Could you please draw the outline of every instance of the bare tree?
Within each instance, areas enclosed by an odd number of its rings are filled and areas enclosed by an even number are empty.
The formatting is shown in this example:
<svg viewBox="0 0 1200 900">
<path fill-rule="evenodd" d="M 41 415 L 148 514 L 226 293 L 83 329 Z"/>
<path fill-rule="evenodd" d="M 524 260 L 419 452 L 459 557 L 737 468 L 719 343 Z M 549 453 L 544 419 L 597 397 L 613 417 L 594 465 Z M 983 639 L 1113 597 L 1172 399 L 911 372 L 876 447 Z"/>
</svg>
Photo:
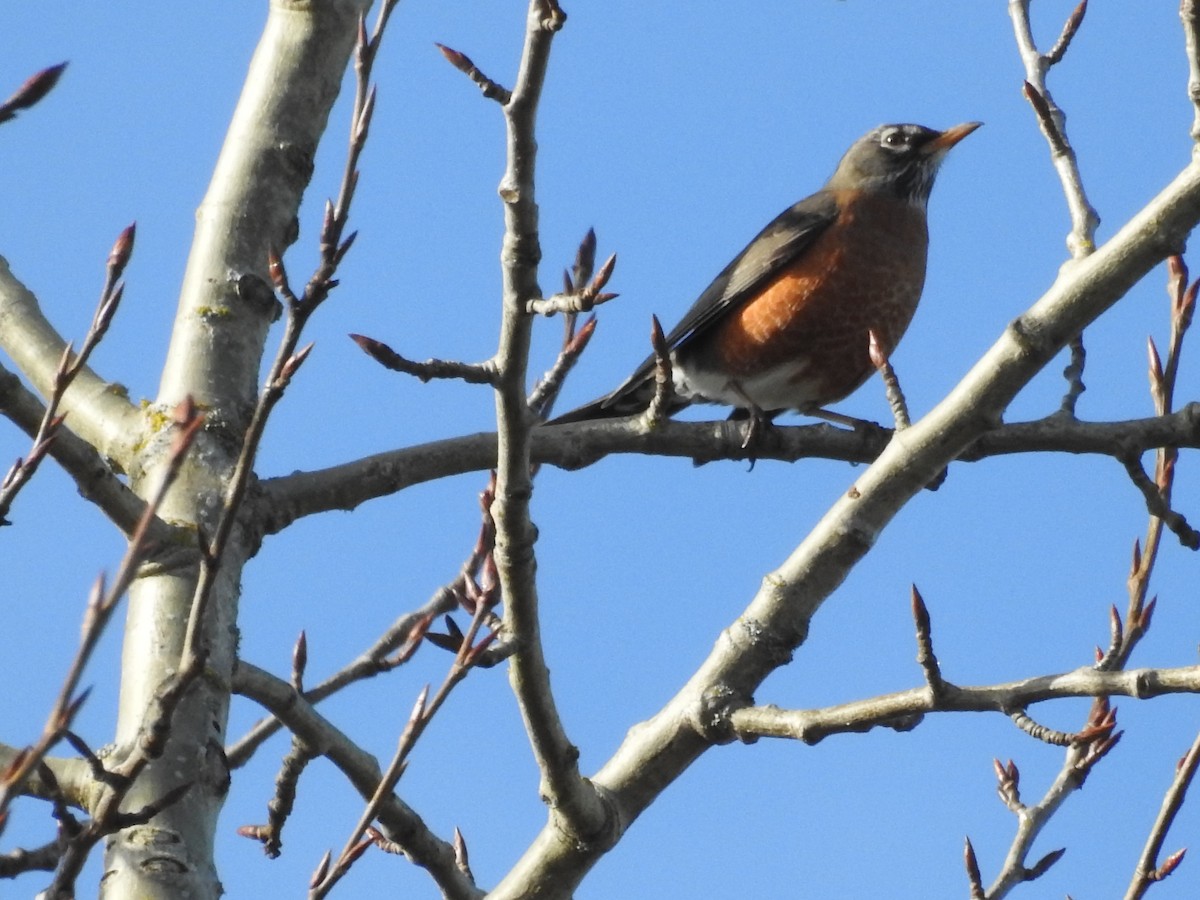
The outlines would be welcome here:
<svg viewBox="0 0 1200 900">
<path fill-rule="evenodd" d="M 1191 163 L 1104 243 L 1050 78 L 1084 24 L 1085 0 L 1047 50 L 1038 49 L 1027 0 L 1009 2 L 1031 118 L 1044 134 L 1069 210 L 1068 258 L 1051 287 L 1011 323 L 944 400 L 910 423 L 897 375 L 883 352 L 873 353 L 895 413 L 895 428 L 778 427 L 767 444 L 747 446 L 741 423 L 666 422 L 660 413 L 669 375 L 645 416 L 555 427 L 541 424 L 596 326 L 577 317 L 614 298 L 620 270 L 589 231 L 555 294 L 543 291 L 537 195 L 537 115 L 553 45 L 568 19 L 556 0 L 530 0 L 517 72 L 510 86 L 494 79 L 458 48 L 439 48 L 503 116 L 506 160 L 499 190 L 504 219 L 499 330 L 495 352 L 483 361 L 409 360 L 376 336 L 352 335 L 369 357 L 400 374 L 488 386 L 495 396 L 495 432 L 405 447 L 325 468 L 270 477 L 255 464 L 273 412 L 309 357 L 306 328 L 333 291 L 355 240 L 351 212 L 376 104 L 373 76 L 396 0 L 387 0 L 368 18 L 369 0 L 339 0 L 302 8 L 273 4 L 198 218 L 158 395 L 140 407 L 88 365 L 118 310 L 136 236 L 132 225 L 115 239 L 92 324 L 77 350 L 46 319 L 36 298 L 0 259 L 0 345 L 21 375 L 0 368 L 0 410 L 31 442 L 0 485 L 0 523 L 19 522 L 18 494 L 51 458 L 128 540 L 121 565 L 91 588 L 79 646 L 41 734 L 0 745 L 0 833 L 16 803 L 49 802 L 58 830 L 42 844 L 0 855 L 0 876 L 50 871 L 46 898 L 75 897 L 84 865 L 103 842 L 103 897 L 216 897 L 222 890 L 212 848 L 231 779 L 281 730 L 289 738 L 263 822 L 238 829 L 276 857 L 310 762 L 326 759 L 365 801 L 358 823 L 330 823 L 332 852 L 316 865 L 309 896 L 325 897 L 364 855 L 376 849 L 408 857 L 446 897 L 568 897 L 631 826 L 690 766 L 716 746 L 773 737 L 813 743 L 839 733 L 917 729 L 937 712 L 1000 712 L 1034 740 L 1064 748 L 1060 773 L 1036 801 L 1022 796 L 1018 765 L 995 761 L 999 795 L 1018 821 L 1007 853 L 984 860 L 967 841 L 964 889 L 972 897 L 999 898 L 1050 870 L 1064 852 L 1034 853 L 1034 840 L 1121 739 L 1109 697 L 1200 693 L 1200 666 L 1130 668 L 1133 652 L 1153 622 L 1150 576 L 1167 539 L 1196 550 L 1200 537 L 1172 502 L 1180 449 L 1199 447 L 1194 408 L 1176 403 L 1180 359 L 1198 293 L 1181 254 L 1200 217 L 1200 167 Z M 933 616 L 916 586 L 910 596 L 922 685 L 814 710 L 756 703 L 764 680 L 801 652 L 813 619 L 908 501 L 941 484 L 949 466 L 1013 453 L 1093 454 L 1115 461 L 1145 504 L 1150 522 L 1134 549 L 1125 609 L 1111 608 L 1109 645 L 1082 668 L 983 686 L 961 687 L 938 662 Z M 539 597 L 531 496 L 541 466 L 576 469 L 618 453 L 658 454 L 696 461 L 823 458 L 869 464 L 749 601 L 681 689 L 587 777 L 550 680 Z M 309 516 L 345 509 L 450 475 L 490 471 L 480 502 L 480 524 L 459 570 L 425 603 L 403 613 L 360 655 L 315 685 L 308 680 L 308 636 L 297 639 L 289 673 L 268 672 L 238 654 L 242 574 L 266 541 Z M 400 782 L 424 733 L 465 678 L 493 666 L 506 668 L 548 810 L 545 827 L 493 885 L 475 879 L 463 836 L 440 834 L 406 798 Z M 1164 260 L 1168 266 L 1169 340 L 1149 348 L 1153 415 L 1132 421 L 1080 420 L 1086 328 Z M 405 665 L 427 646 L 450 652 L 442 682 L 418 693 L 391 760 L 383 765 L 324 712 L 320 702 Z M 346 68 L 355 82 L 344 170 L 319 226 L 315 268 L 303 277 L 283 261 Z M 99 640 L 127 596 L 117 727 L 102 749 L 73 728 L 89 693 L 81 687 Z M 1126 891 L 1137 898 L 1180 866 L 1167 834 L 1200 759 L 1200 737 L 1175 772 Z M 1070 358 L 1061 408 L 1032 422 L 1005 422 L 1015 395 L 1066 348 Z M 1200 141 L 1200 9 L 1184 0 L 1181 13 L 1195 117 L 1190 139 Z M 58 65 L 35 75 L 0 108 L 0 122 L 36 113 L 64 70 Z M 566 320 L 561 347 L 542 378 L 532 377 L 533 328 L 544 314 Z M 1091 697 L 1087 718 L 1068 730 L 1035 718 L 1035 703 Z M 237 695 L 264 709 L 266 717 L 235 741 L 228 738 L 230 704 Z"/>
</svg>

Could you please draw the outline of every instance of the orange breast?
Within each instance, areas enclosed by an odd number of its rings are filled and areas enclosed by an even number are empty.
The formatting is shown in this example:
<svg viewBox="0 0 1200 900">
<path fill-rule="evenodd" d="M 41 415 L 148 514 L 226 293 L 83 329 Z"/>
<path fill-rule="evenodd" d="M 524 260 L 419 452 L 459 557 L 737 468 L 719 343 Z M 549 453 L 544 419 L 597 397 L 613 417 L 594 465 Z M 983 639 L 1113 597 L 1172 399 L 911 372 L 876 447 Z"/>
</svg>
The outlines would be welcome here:
<svg viewBox="0 0 1200 900">
<path fill-rule="evenodd" d="M 707 335 L 697 361 L 704 368 L 722 372 L 734 381 L 750 381 L 774 369 L 788 372 L 797 385 L 797 398 L 787 405 L 804 410 L 839 400 L 863 383 L 873 370 L 868 351 L 868 331 L 874 328 L 889 348 L 894 348 L 913 317 L 924 282 L 928 240 L 924 208 L 888 197 L 838 192 L 841 214 L 800 257 L 765 286 L 761 293 L 731 313 Z"/>
</svg>

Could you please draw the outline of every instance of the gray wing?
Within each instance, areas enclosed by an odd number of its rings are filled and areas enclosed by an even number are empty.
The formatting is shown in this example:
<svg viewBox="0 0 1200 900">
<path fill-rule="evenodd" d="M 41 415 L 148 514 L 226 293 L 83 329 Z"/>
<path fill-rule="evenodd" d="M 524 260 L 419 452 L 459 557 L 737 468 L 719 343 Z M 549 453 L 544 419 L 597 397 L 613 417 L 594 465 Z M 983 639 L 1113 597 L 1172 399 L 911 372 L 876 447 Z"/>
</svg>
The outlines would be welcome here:
<svg viewBox="0 0 1200 900">
<path fill-rule="evenodd" d="M 783 212 L 764 228 L 700 295 L 682 319 L 666 337 L 668 349 L 674 351 L 697 339 L 728 312 L 756 295 L 758 291 L 800 256 L 836 217 L 836 200 L 830 192 L 822 191 L 803 200 Z M 556 418 L 547 424 L 556 424 L 630 415 L 641 411 L 649 403 L 654 391 L 653 375 L 655 360 L 651 354 L 626 381 L 609 394 Z M 667 413 L 671 415 L 689 404 L 687 398 L 676 398 Z"/>
</svg>

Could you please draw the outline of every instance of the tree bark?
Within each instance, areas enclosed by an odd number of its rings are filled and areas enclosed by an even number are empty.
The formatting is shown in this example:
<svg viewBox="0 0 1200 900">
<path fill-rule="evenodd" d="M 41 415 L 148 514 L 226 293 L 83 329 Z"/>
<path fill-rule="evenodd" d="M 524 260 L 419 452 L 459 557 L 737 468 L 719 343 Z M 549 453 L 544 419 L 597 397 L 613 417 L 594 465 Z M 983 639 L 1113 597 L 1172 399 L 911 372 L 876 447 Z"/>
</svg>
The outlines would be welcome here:
<svg viewBox="0 0 1200 900">
<path fill-rule="evenodd" d="M 266 269 L 269 248 L 281 251 L 296 239 L 298 206 L 312 173 L 314 156 L 354 45 L 358 20 L 369 5 L 363 0 L 311 4 L 275 1 L 269 15 L 208 191 L 201 206 L 159 394 L 150 415 L 145 444 L 132 475 L 135 489 L 144 497 L 157 482 L 169 448 L 169 429 L 155 429 L 164 412 L 189 395 L 206 413 L 206 424 L 161 512 L 164 519 L 187 524 L 201 538 L 212 529 L 222 509 L 224 491 L 254 405 L 267 332 L 278 310 Z M 212 593 L 204 632 L 208 655 L 204 673 L 192 685 L 173 717 L 166 753 L 148 765 L 128 795 L 123 809 L 134 812 L 182 783 L 193 783 L 184 798 L 143 825 L 124 829 L 108 841 L 102 898 L 216 898 L 222 891 L 213 860 L 214 834 L 229 781 L 223 750 L 236 645 L 240 573 L 255 544 L 235 528 Z M 197 567 L 154 568 L 153 559 L 131 590 L 123 654 L 116 755 L 135 752 L 163 684 L 178 670 L 198 573 Z"/>
</svg>

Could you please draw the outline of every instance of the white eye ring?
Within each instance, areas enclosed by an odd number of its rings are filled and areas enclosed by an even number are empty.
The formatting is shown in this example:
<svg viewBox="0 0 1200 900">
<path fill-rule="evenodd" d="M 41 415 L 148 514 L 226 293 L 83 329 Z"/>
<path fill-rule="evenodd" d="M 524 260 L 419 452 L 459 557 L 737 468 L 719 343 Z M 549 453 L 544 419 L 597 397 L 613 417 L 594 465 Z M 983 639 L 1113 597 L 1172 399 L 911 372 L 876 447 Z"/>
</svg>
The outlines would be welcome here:
<svg viewBox="0 0 1200 900">
<path fill-rule="evenodd" d="M 882 134 L 880 140 L 881 145 L 893 149 L 898 149 L 904 147 L 907 142 L 903 133 L 898 129 L 890 129 Z"/>
</svg>

